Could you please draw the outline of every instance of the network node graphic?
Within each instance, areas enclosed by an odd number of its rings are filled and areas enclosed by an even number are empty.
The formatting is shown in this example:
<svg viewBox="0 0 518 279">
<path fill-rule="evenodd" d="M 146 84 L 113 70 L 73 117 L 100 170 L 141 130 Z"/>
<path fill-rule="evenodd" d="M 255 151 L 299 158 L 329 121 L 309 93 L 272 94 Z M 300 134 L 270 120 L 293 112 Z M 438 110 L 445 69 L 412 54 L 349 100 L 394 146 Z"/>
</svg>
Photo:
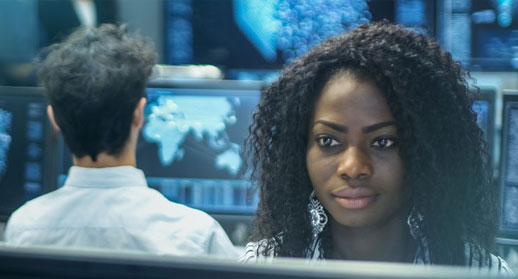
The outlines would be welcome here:
<svg viewBox="0 0 518 279">
<path fill-rule="evenodd" d="M 283 59 L 287 62 L 305 53 L 319 43 L 332 36 L 338 35 L 353 28 L 358 25 L 368 23 L 372 17 L 365 0 L 346 0 L 342 1 L 328 0 L 279 0 L 277 4 L 275 17 L 280 21 L 281 26 L 277 33 L 277 47 L 282 53 Z"/>
<path fill-rule="evenodd" d="M 292 59 L 305 53 L 319 43 L 331 36 L 338 35 L 360 24 L 368 23 L 372 18 L 365 0 L 345 0 L 341 1 L 331 0 L 234 0 L 234 17 L 239 28 L 267 61 L 276 61 L 278 53 L 282 55 L 282 60 L 289 63 Z"/>
</svg>

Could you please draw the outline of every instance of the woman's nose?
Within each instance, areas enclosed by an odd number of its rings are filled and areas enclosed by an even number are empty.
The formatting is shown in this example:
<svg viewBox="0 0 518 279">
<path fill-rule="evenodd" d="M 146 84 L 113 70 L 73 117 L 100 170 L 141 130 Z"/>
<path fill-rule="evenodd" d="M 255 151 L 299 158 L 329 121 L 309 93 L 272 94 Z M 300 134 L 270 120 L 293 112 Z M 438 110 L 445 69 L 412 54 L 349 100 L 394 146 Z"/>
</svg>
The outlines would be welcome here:
<svg viewBox="0 0 518 279">
<path fill-rule="evenodd" d="M 341 157 L 337 171 L 340 176 L 344 179 L 352 180 L 359 179 L 365 179 L 371 176 L 373 172 L 373 170 L 369 155 L 361 148 L 356 146 L 349 146 L 344 152 Z"/>
</svg>

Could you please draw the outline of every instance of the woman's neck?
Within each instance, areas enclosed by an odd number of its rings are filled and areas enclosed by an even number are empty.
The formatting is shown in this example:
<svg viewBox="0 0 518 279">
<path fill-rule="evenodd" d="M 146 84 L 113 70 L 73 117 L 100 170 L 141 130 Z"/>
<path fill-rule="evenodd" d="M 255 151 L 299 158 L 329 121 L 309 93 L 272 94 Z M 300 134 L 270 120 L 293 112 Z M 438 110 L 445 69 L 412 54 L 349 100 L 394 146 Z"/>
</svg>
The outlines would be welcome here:
<svg viewBox="0 0 518 279">
<path fill-rule="evenodd" d="M 332 258 L 339 259 L 369 261 L 404 262 L 412 262 L 414 258 L 416 249 L 416 242 L 410 234 L 407 222 L 407 217 L 400 213 L 400 216 L 396 216 L 384 224 L 374 226 L 358 228 L 344 226 L 335 221 L 331 217 L 331 226 L 333 250 Z"/>
</svg>

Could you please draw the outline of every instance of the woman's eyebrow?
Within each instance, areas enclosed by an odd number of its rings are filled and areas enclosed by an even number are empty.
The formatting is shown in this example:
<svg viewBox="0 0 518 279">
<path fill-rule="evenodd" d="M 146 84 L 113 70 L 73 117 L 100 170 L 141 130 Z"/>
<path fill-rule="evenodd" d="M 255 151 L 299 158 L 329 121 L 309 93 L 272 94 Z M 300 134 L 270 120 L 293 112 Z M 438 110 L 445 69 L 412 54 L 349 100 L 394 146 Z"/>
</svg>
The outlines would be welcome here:
<svg viewBox="0 0 518 279">
<path fill-rule="evenodd" d="M 368 126 L 362 128 L 362 132 L 365 133 L 369 133 L 387 126 L 391 126 L 392 125 L 396 126 L 396 122 L 394 121 L 384 121 L 386 122 L 382 122 L 378 123 Z"/>
<path fill-rule="evenodd" d="M 346 125 L 339 124 L 337 123 L 324 120 L 318 120 L 313 123 L 312 128 L 317 124 L 321 124 L 329 127 L 335 130 L 343 133 L 347 133 L 349 129 Z M 396 122 L 391 120 L 392 121 L 387 121 L 378 123 L 368 126 L 362 128 L 362 132 L 365 133 L 369 133 L 387 126 L 396 125 Z"/>
<path fill-rule="evenodd" d="M 318 120 L 313 123 L 312 128 L 317 124 L 319 124 L 319 123 L 329 127 L 335 130 L 343 133 L 347 133 L 348 131 L 348 127 L 344 125 L 339 124 L 332 122 L 324 120 Z"/>
</svg>

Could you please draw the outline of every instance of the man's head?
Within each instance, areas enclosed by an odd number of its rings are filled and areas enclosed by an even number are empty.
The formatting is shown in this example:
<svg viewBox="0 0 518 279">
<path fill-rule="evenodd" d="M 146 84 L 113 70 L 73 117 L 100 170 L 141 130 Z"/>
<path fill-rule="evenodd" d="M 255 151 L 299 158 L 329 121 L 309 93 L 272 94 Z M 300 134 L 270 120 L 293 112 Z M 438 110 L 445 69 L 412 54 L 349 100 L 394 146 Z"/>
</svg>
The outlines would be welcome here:
<svg viewBox="0 0 518 279">
<path fill-rule="evenodd" d="M 51 107 L 50 111 L 57 125 L 63 133 L 64 139 L 73 154 L 78 158 L 89 156 L 96 162 L 97 154 L 105 152 L 111 155 L 118 155 L 127 143 L 134 118 L 137 105 L 145 95 L 145 86 L 150 75 L 155 62 L 156 54 L 150 41 L 138 35 L 127 33 L 124 26 L 120 27 L 106 24 L 96 28 L 82 28 L 71 34 L 64 42 L 48 47 L 48 53 L 39 70 L 39 81 L 44 86 Z"/>
</svg>

